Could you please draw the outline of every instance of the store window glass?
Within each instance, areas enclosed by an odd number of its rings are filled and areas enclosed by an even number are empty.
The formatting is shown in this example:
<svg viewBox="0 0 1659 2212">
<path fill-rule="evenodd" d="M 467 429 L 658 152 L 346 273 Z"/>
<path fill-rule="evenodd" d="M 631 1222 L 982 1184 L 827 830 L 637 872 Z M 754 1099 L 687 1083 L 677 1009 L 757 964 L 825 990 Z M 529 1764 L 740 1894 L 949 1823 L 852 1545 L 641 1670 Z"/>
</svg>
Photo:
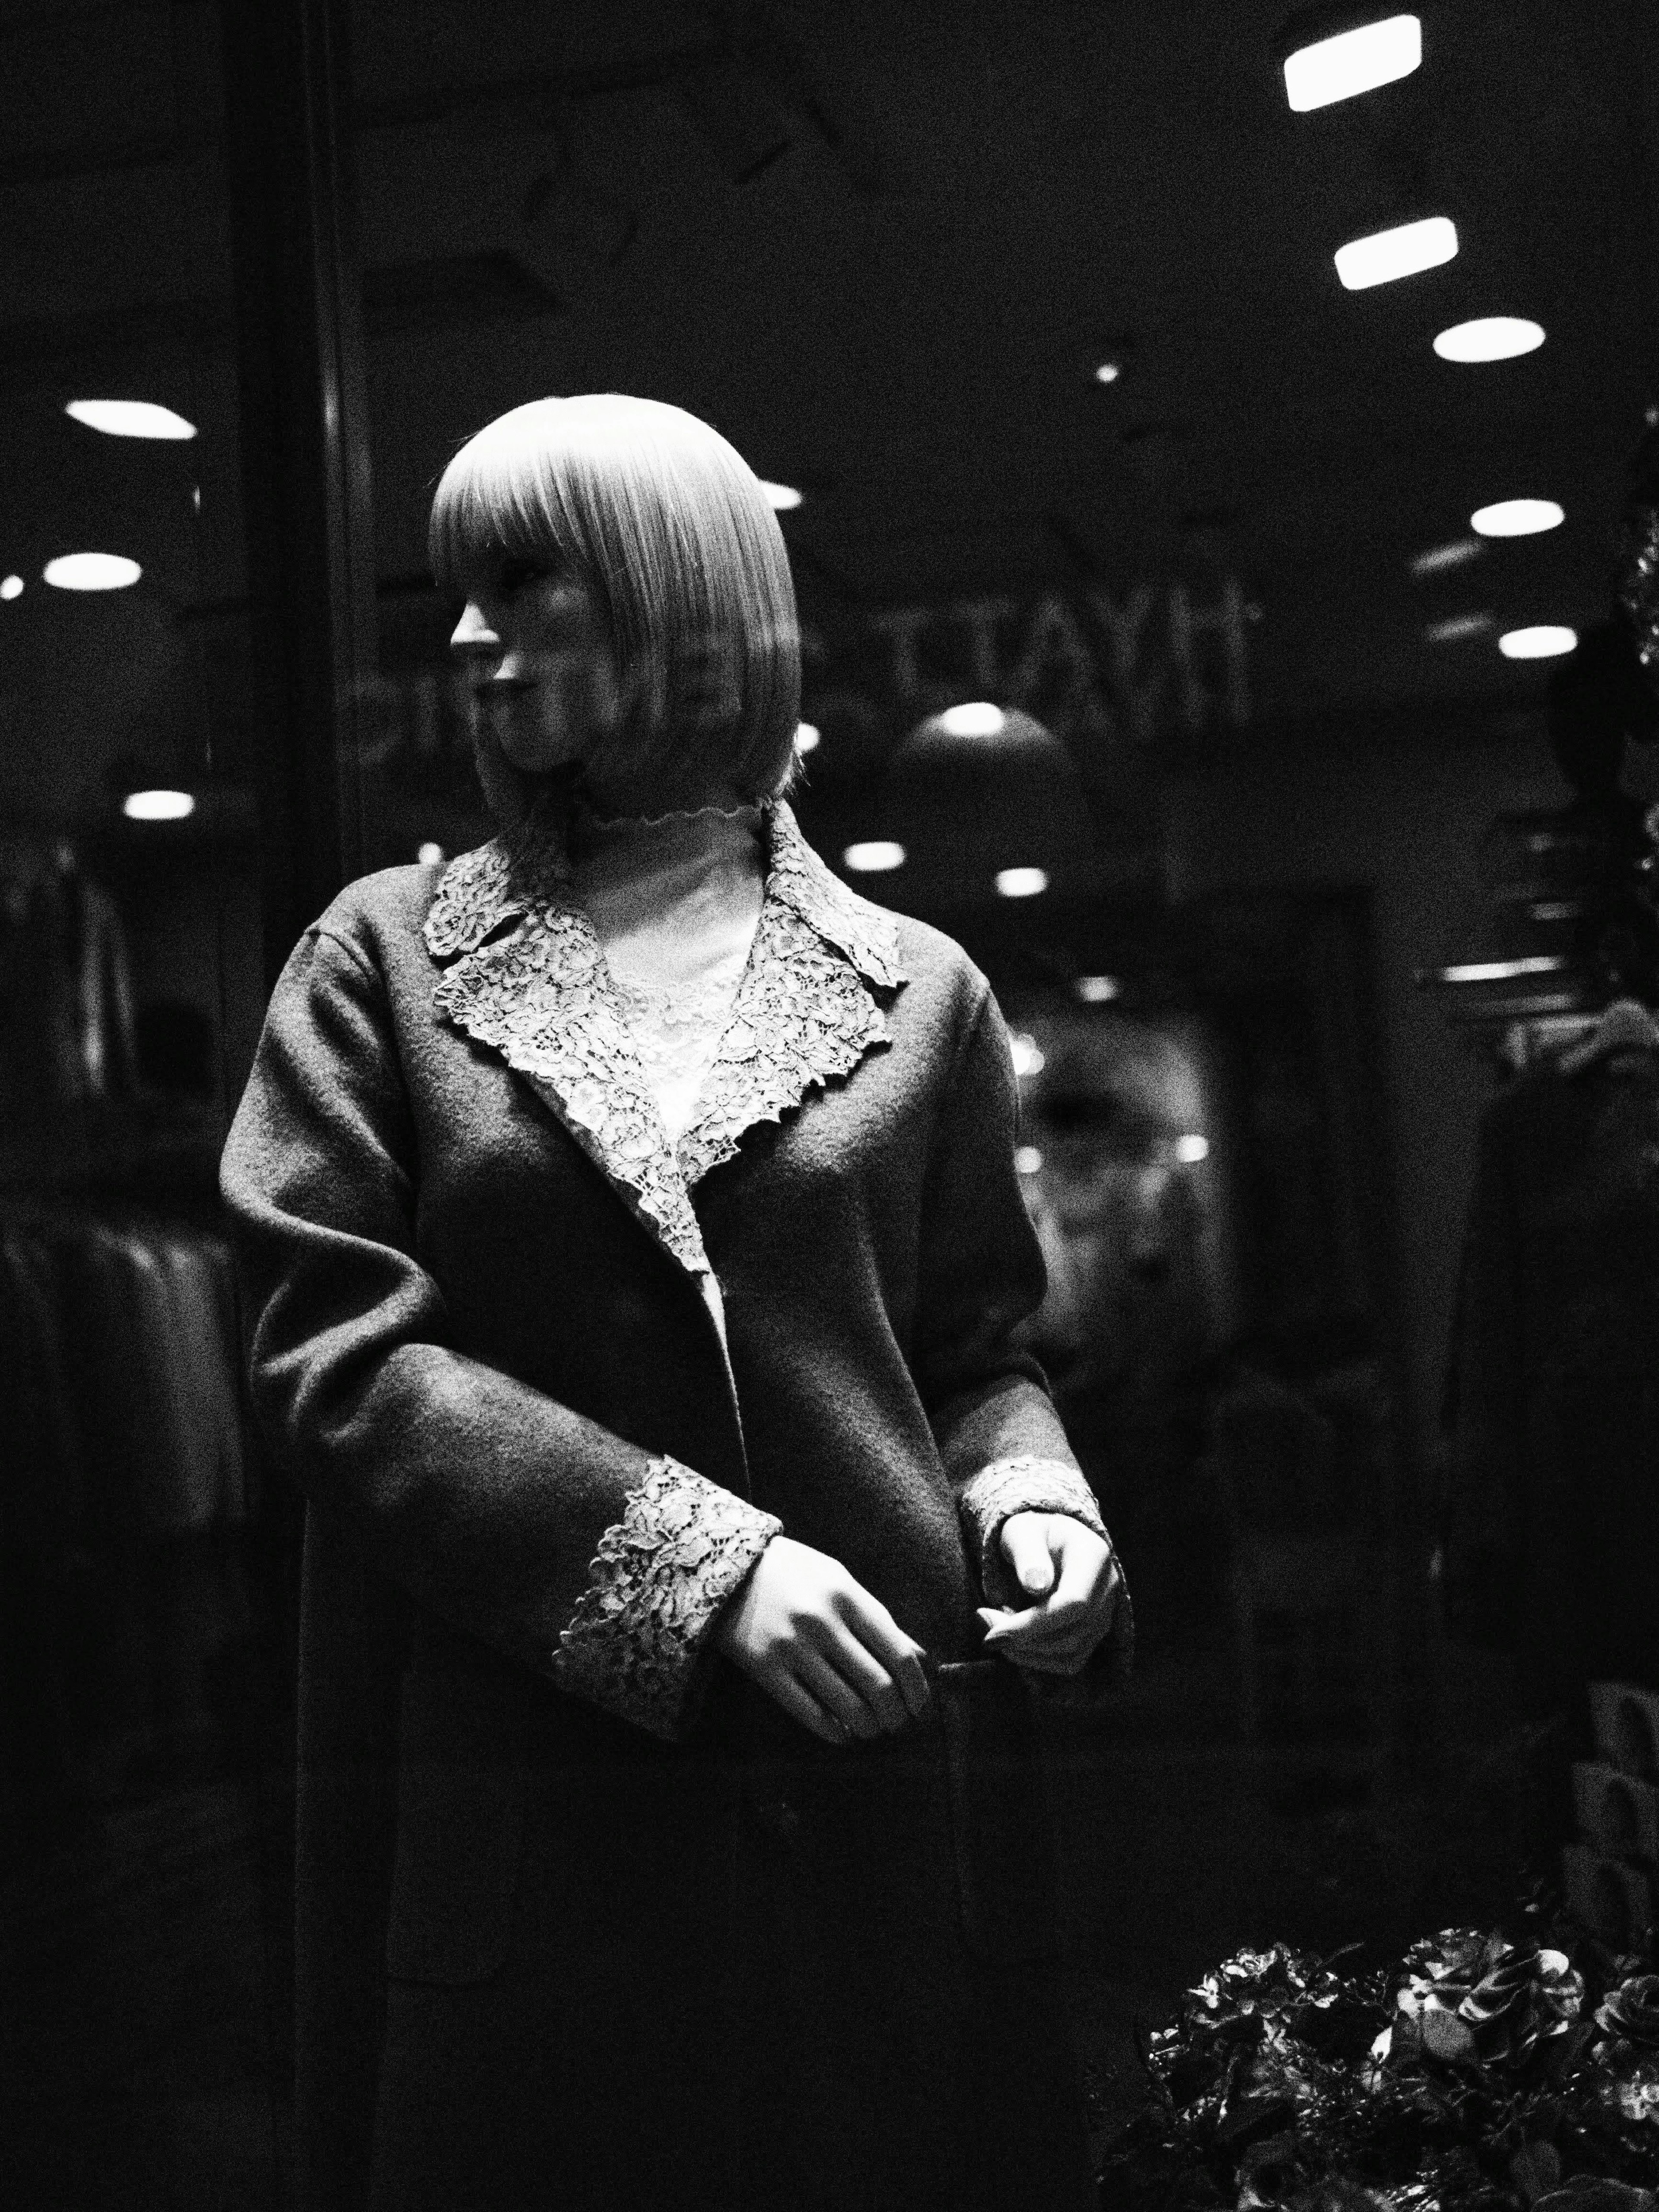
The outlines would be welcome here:
<svg viewBox="0 0 1659 2212">
<path fill-rule="evenodd" d="M 1644 421 L 1652 98 L 1629 10 L 1567 21 L 1546 9 L 1425 10 L 1419 43 L 1364 84 L 1286 95 L 1292 30 L 1261 9 L 597 6 L 476 9 L 353 5 L 356 188 L 375 497 L 380 669 L 363 762 L 364 864 L 445 863 L 490 834 L 471 764 L 472 702 L 446 643 L 461 610 L 432 580 L 424 532 L 436 480 L 463 440 L 505 410 L 540 396 L 617 390 L 672 402 L 714 422 L 774 489 L 803 614 L 800 826 L 849 884 L 957 935 L 990 975 L 1012 1030 L 1022 1095 L 1021 1175 L 1050 1285 L 1028 1328 L 1141 1594 L 1138 1680 L 1092 1735 L 1057 1735 L 1080 1997 L 1103 2112 L 1133 2100 L 1130 2016 L 1172 2011 L 1183 1982 L 1243 1942 L 1406 1943 L 1423 1914 L 1475 1915 L 1528 1843 L 1523 1730 L 1499 1663 L 1445 1653 L 1431 1577 L 1441 1400 L 1477 1068 L 1416 996 L 1415 970 L 1468 927 L 1490 815 L 1549 795 L 1541 660 L 1606 611 L 1622 469 Z M 1488 505 L 1555 486 L 1566 525 L 1506 524 Z M 1337 249 L 1396 230 L 1422 258 L 1377 272 Z"/>
<path fill-rule="evenodd" d="M 289 1511 L 270 1481 L 244 1414 L 229 1261 L 217 1218 L 216 1160 L 264 1013 L 259 820 L 253 793 L 238 389 L 217 16 L 208 6 L 26 6 L 0 19 L 0 1680 L 3 1684 L 2 2185 L 17 2204 L 264 2204 L 275 2201 L 273 2085 L 281 2070 L 279 1845 Z"/>
</svg>

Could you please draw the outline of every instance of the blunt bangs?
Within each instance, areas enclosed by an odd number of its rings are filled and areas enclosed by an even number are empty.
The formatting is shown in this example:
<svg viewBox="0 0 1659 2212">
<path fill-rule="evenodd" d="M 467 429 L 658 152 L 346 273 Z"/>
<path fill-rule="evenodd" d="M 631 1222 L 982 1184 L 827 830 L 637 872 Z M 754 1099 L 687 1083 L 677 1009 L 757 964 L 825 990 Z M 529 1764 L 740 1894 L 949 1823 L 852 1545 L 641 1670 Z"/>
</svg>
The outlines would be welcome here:
<svg viewBox="0 0 1659 2212">
<path fill-rule="evenodd" d="M 484 427 L 449 462 L 435 493 L 428 538 L 432 569 L 442 589 L 468 598 L 501 562 L 524 562 L 572 576 L 592 592 L 607 623 L 625 708 L 605 752 L 605 767 L 680 787 L 700 778 L 758 799 L 785 790 L 797 765 L 800 647 L 794 593 L 783 536 L 759 480 L 728 442 L 696 416 L 663 403 L 607 393 L 528 402 Z"/>
</svg>

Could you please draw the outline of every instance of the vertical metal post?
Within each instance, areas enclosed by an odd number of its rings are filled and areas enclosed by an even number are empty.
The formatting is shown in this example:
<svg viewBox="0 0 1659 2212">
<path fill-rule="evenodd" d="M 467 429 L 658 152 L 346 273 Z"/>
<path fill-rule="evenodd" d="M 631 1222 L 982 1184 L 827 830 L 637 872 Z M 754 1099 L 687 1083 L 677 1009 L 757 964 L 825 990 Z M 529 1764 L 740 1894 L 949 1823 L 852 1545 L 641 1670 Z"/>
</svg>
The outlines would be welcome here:
<svg viewBox="0 0 1659 2212">
<path fill-rule="evenodd" d="M 359 866 L 359 725 L 376 661 L 374 556 L 361 283 L 353 244 L 346 0 L 220 0 L 227 102 L 227 150 L 231 195 L 267 971 L 273 978 L 298 936 Z"/>
</svg>

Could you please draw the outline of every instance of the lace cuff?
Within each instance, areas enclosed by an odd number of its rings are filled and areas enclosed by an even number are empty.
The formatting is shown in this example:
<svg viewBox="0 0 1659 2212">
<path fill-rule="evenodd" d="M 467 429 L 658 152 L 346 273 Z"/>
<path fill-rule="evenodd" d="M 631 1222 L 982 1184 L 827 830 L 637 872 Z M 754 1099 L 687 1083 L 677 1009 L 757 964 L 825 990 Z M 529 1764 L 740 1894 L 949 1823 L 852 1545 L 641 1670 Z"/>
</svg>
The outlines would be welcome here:
<svg viewBox="0 0 1659 2212">
<path fill-rule="evenodd" d="M 661 1738 L 682 1735 L 690 1718 L 693 1687 L 708 1639 L 721 1611 L 782 1523 L 667 1456 L 653 1460 L 645 1480 L 629 1498 L 623 1520 L 605 1529 L 590 1570 L 590 1581 L 553 1656 L 554 1678 L 560 1686 Z"/>
<path fill-rule="evenodd" d="M 1066 1462 L 1034 1455 L 994 1462 L 969 1481 L 960 1496 L 959 1509 L 982 1580 L 988 1588 L 996 1580 L 996 1546 L 1004 1522 L 1015 1513 L 1027 1510 L 1063 1514 L 1079 1519 L 1109 1542 L 1093 1492 L 1078 1470 Z"/>
</svg>

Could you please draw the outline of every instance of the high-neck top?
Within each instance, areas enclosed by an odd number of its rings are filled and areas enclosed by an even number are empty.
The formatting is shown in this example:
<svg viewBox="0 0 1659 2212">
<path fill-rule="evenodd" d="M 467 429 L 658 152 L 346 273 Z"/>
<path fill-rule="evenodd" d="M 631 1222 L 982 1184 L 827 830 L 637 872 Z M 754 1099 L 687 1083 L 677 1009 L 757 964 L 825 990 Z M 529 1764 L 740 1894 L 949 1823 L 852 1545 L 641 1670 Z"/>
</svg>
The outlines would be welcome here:
<svg viewBox="0 0 1659 2212">
<path fill-rule="evenodd" d="M 760 916 L 764 890 L 762 813 L 757 805 L 608 820 L 590 816 L 581 823 L 570 864 L 569 892 L 591 920 L 628 1018 L 633 1043 L 671 1139 L 686 1127 L 732 1010 Z"/>
</svg>

